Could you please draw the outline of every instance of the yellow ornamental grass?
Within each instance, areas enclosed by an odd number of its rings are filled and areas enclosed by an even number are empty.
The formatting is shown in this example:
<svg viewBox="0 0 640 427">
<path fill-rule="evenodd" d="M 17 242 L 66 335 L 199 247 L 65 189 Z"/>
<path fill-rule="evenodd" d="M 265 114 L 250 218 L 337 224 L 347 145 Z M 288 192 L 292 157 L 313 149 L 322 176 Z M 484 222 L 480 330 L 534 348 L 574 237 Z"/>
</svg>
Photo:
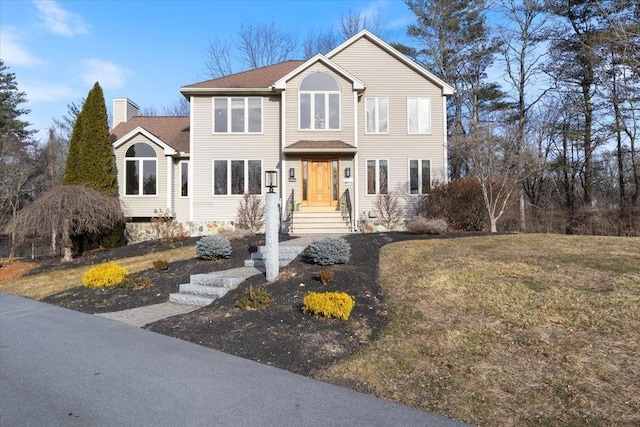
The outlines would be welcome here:
<svg viewBox="0 0 640 427">
<path fill-rule="evenodd" d="M 310 292 L 303 300 L 303 305 L 302 310 L 304 314 L 309 313 L 328 318 L 337 318 L 347 320 L 355 304 L 355 300 L 345 292 L 328 292 L 322 293 Z"/>
<path fill-rule="evenodd" d="M 100 287 L 115 286 L 121 283 L 129 275 L 128 271 L 114 262 L 111 262 L 102 264 L 92 268 L 84 274 L 82 280 L 85 287 Z"/>
</svg>

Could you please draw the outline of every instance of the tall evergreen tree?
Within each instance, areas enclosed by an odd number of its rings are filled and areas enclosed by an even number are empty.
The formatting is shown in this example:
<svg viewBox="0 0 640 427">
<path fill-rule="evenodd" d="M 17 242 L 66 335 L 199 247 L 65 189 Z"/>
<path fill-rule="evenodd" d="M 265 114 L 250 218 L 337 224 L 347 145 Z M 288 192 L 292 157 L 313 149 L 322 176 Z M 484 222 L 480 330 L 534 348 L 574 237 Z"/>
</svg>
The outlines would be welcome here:
<svg viewBox="0 0 640 427">
<path fill-rule="evenodd" d="M 115 196 L 117 192 L 115 167 L 109 133 L 107 112 L 102 89 L 97 82 L 88 94 L 81 111 L 76 120 L 71 138 L 64 181 L 65 185 L 85 185 L 100 191 L 109 196 Z"/>
</svg>

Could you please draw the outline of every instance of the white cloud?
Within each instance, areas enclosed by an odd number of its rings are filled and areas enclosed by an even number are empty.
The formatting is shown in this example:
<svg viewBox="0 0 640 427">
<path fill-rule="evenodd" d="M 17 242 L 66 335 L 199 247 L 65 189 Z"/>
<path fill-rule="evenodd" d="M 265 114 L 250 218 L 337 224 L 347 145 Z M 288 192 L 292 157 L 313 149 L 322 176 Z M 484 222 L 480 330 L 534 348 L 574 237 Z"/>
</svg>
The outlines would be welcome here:
<svg viewBox="0 0 640 427">
<path fill-rule="evenodd" d="M 414 16 L 406 15 L 408 16 L 401 17 L 393 20 L 386 23 L 386 27 L 391 30 L 401 29 L 405 29 L 411 24 L 415 24 L 416 20 Z"/>
<path fill-rule="evenodd" d="M 69 37 L 80 34 L 81 35 L 88 34 L 89 30 L 88 26 L 80 15 L 69 12 L 65 10 L 54 0 L 38 0 L 33 2 L 39 13 L 45 27 L 54 34 Z"/>
<path fill-rule="evenodd" d="M 65 85 L 55 85 L 39 83 L 34 85 L 26 84 L 21 86 L 21 90 L 26 92 L 29 103 L 56 101 L 63 99 L 71 99 L 77 96 L 73 89 Z"/>
<path fill-rule="evenodd" d="M 21 39 L 9 28 L 2 28 L 0 31 L 0 52 L 2 52 L 2 58 L 7 65 L 13 65 L 30 67 L 44 64 L 44 61 L 35 57 L 27 51 L 27 49 L 21 45 Z"/>
<path fill-rule="evenodd" d="M 82 80 L 88 85 L 92 85 L 97 81 L 103 89 L 116 89 L 124 86 L 126 78 L 132 74 L 130 70 L 125 69 L 118 65 L 110 62 L 98 59 L 87 59 L 80 62 L 85 69 L 81 74 Z"/>
</svg>

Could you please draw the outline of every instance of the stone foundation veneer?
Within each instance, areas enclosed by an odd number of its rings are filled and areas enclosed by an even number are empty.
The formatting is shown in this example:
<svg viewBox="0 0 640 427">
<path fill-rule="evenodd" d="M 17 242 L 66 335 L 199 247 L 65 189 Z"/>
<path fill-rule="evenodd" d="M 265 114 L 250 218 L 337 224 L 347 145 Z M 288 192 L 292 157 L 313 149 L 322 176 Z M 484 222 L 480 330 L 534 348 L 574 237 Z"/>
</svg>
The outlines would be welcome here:
<svg viewBox="0 0 640 427">
<path fill-rule="evenodd" d="M 187 235 L 192 237 L 217 234 L 222 231 L 230 230 L 231 231 L 235 230 L 234 221 L 195 221 L 193 222 L 180 222 L 175 224 L 175 231 L 179 232 L 181 227 L 182 232 Z M 128 222 L 126 225 L 125 235 L 128 244 L 131 244 L 160 238 L 152 223 L 148 222 Z"/>
</svg>

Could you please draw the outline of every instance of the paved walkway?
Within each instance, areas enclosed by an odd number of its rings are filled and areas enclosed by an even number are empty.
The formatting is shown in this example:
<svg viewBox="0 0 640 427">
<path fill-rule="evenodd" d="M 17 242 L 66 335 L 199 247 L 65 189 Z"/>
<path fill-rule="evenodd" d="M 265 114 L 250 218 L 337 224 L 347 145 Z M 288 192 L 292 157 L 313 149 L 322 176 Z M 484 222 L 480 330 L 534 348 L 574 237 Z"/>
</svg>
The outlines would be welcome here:
<svg viewBox="0 0 640 427">
<path fill-rule="evenodd" d="M 165 302 L 165 303 L 146 306 L 115 312 L 97 314 L 98 316 L 107 318 L 138 327 L 142 327 L 150 323 L 170 317 L 194 311 L 202 307 Z M 240 267 L 238 268 L 214 272 L 217 274 L 227 276 L 241 277 L 245 280 L 249 277 L 259 274 L 264 274 L 261 270 L 251 267 Z M 322 236 L 311 235 L 299 237 L 278 243 L 282 246 L 308 246 L 312 241 Z"/>
<path fill-rule="evenodd" d="M 0 426 L 158 426 L 326 426 L 418 426 L 451 427 L 464 425 L 455 421 L 311 379 L 194 344 L 110 320 L 23 298 L 0 293 Z"/>
</svg>

